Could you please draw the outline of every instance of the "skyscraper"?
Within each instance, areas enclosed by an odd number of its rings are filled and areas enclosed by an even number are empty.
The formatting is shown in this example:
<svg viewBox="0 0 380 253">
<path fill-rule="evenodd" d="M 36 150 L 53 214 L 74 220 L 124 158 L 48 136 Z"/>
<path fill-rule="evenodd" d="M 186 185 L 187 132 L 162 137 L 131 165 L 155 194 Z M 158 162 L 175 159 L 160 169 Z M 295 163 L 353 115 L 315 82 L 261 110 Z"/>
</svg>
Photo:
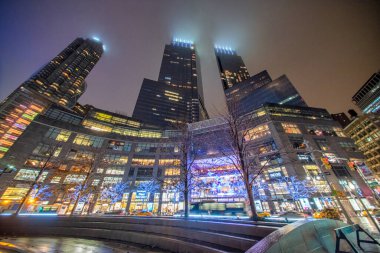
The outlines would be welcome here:
<svg viewBox="0 0 380 253">
<path fill-rule="evenodd" d="M 98 61 L 103 51 L 102 45 L 99 41 L 87 39 L 77 38 L 59 54 L 30 78 L 26 81 L 9 96 L 5 100 L 0 103 L 0 159 L 4 156 L 27 127 L 39 114 L 44 112 L 53 102 L 67 108 L 72 108 L 76 105 L 76 101 L 85 90 L 86 87 L 85 78 Z"/>
<path fill-rule="evenodd" d="M 236 84 L 248 79 L 250 77 L 247 69 L 243 61 L 241 56 L 237 55 L 236 51 L 235 51 L 230 48 L 220 47 L 215 47 L 215 53 L 222 83 L 224 90 L 232 87 Z"/>
<path fill-rule="evenodd" d="M 74 106 L 78 98 L 82 95 L 86 88 L 86 84 L 85 79 L 89 73 L 98 61 L 103 52 L 103 45 L 96 39 L 89 39 L 77 38 L 59 54 L 23 84 L 24 87 L 37 92 L 48 98 L 48 99 L 61 105 L 70 108 Z"/>
<path fill-rule="evenodd" d="M 194 44 L 189 41 L 177 40 L 173 40 L 172 43 L 165 46 L 163 57 L 159 74 L 158 81 L 144 79 L 142 85 L 132 117 L 147 123 L 163 127 L 172 125 L 173 123 L 180 122 L 184 123 L 195 122 L 207 116 L 203 101 L 199 62 L 197 60 Z"/>
<path fill-rule="evenodd" d="M 373 74 L 370 79 L 366 82 L 352 98 L 353 103 L 357 105 L 363 112 L 364 113 L 375 113 L 379 111 L 380 109 L 380 71 L 378 72 Z"/>
</svg>

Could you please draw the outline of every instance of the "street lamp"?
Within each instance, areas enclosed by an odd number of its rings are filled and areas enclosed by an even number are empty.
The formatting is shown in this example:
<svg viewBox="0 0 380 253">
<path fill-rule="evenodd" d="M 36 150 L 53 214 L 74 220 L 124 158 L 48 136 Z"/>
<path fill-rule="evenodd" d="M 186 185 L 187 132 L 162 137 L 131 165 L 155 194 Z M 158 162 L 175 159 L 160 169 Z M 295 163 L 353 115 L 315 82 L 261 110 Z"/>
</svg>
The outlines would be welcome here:
<svg viewBox="0 0 380 253">
<path fill-rule="evenodd" d="M 380 233 L 380 229 L 377 223 L 372 216 L 368 210 L 366 206 L 363 202 L 361 198 L 361 197 L 356 194 L 356 185 L 351 182 L 349 182 L 347 187 L 350 191 L 354 198 L 358 199 L 367 214 L 367 215 L 375 226 L 379 233 Z"/>
<path fill-rule="evenodd" d="M 323 154 L 323 152 L 319 150 L 315 150 L 311 148 L 308 141 L 304 139 L 304 143 L 312 158 L 312 159 L 316 164 L 319 170 L 321 170 L 321 173 L 322 177 L 327 183 L 330 189 L 331 193 L 333 192 L 333 188 L 330 181 L 328 179 L 325 174 L 320 168 L 321 168 L 317 161 L 319 160 L 315 158 L 314 153 L 314 152 L 318 152 Z M 349 215 L 344 207 L 341 202 L 339 198 L 339 196 L 337 196 L 336 199 L 338 204 L 347 220 L 347 221 L 349 224 L 353 224 L 353 223 Z"/>
</svg>

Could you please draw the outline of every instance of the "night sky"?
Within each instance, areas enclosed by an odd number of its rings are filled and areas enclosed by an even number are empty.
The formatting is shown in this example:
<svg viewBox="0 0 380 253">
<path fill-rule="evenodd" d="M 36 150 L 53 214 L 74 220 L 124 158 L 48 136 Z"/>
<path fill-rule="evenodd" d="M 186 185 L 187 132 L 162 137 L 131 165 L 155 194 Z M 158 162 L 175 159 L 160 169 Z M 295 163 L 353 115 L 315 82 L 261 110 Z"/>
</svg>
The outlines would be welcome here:
<svg viewBox="0 0 380 253">
<path fill-rule="evenodd" d="M 33 73 L 55 56 L 77 37 L 99 37 L 108 48 L 87 79 L 88 89 L 78 102 L 91 104 L 103 109 L 131 115 L 144 77 L 157 80 L 164 47 L 174 37 L 193 40 L 196 44 L 201 63 L 204 90 L 207 110 L 213 115 L 224 106 L 224 97 L 213 50 L 213 44 L 223 45 L 234 48 L 243 58 L 251 75 L 266 69 L 274 79 L 285 73 L 310 106 L 327 108 L 331 113 L 341 112 L 353 107 L 351 97 L 373 73 L 380 69 L 380 1 L 320 0 L 310 1 L 300 0 L 284 1 L 280 0 L 244 1 L 208 1 L 204 0 L 196 1 L 125 1 L 99 0 L 79 1 L 1 0 L 0 5 L 0 100 L 7 96 Z"/>
</svg>

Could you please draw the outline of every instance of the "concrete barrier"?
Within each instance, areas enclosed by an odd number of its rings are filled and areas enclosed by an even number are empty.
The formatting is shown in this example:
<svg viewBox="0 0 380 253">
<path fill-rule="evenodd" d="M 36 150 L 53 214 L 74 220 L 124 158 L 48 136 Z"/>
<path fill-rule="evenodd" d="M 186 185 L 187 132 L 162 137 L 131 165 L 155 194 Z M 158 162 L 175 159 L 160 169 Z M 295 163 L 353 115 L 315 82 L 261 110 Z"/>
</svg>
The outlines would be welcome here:
<svg viewBox="0 0 380 253">
<path fill-rule="evenodd" d="M 88 238 L 94 238 L 120 241 L 145 245 L 173 252 L 189 253 L 196 252 L 244 252 L 257 242 L 278 229 L 277 227 L 272 227 L 267 224 L 263 225 L 259 223 L 244 223 L 229 221 L 216 221 L 173 219 L 167 218 L 139 217 L 62 217 L 4 216 L 0 218 L 0 233 L 6 235 L 31 236 L 29 235 L 42 236 L 46 235 Z"/>
</svg>

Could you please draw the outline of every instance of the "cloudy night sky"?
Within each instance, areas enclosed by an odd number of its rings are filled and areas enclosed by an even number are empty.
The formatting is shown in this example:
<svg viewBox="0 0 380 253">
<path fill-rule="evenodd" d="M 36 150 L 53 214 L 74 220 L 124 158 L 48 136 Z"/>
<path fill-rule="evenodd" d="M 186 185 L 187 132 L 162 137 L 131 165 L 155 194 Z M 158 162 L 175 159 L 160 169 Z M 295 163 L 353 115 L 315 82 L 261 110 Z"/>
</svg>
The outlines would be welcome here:
<svg viewBox="0 0 380 253">
<path fill-rule="evenodd" d="M 263 1 L 213 1 L 209 0 L 191 1 L 137 1 L 95 0 L 83 1 L 1 0 L 0 5 L 0 101 L 9 94 L 36 71 L 55 56 L 77 37 L 99 37 L 108 48 L 87 79 L 88 89 L 78 102 L 85 104 L 91 104 L 99 108 L 131 115 L 138 95 L 143 78 L 157 80 L 164 47 L 174 37 L 195 41 L 202 68 L 202 79 L 207 110 L 213 115 L 224 106 L 224 96 L 213 50 L 215 44 L 233 47 L 243 58 L 251 75 L 266 69 L 274 79 L 285 73 L 310 106 L 326 108 L 332 113 L 341 112 L 353 107 L 351 97 L 369 78 L 372 74 L 380 69 L 380 1 L 326 0 L 311 1 L 299 0 L 285 1 L 281 0 Z"/>
</svg>

